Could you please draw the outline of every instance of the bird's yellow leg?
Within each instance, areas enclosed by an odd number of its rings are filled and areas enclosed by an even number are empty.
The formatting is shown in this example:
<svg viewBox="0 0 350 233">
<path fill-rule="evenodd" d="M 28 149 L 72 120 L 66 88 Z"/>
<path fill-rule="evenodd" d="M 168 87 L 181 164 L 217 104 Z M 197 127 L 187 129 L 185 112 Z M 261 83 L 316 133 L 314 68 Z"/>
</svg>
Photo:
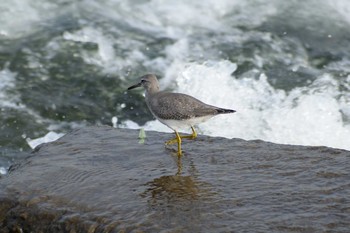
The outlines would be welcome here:
<svg viewBox="0 0 350 233">
<path fill-rule="evenodd" d="M 164 143 L 167 145 L 173 144 L 173 143 L 177 142 L 178 146 L 178 155 L 180 156 L 182 155 L 181 144 L 181 137 L 177 131 L 175 129 L 176 138 L 170 140 Z"/>
<path fill-rule="evenodd" d="M 197 137 L 197 133 L 194 128 L 195 127 L 191 126 L 192 132 L 192 134 L 191 135 L 181 136 L 179 134 L 176 130 L 174 130 L 175 132 L 176 138 L 166 141 L 165 144 L 168 145 L 173 144 L 177 142 L 178 146 L 178 155 L 180 156 L 182 155 L 181 144 L 182 140 L 180 140 L 184 138 L 187 139 L 195 139 Z"/>
<path fill-rule="evenodd" d="M 191 126 L 192 132 L 192 134 L 190 135 L 183 136 L 179 135 L 179 136 L 182 140 L 183 138 L 188 139 L 195 139 L 197 137 L 197 133 L 194 128 L 195 127 Z M 176 138 L 170 140 L 165 143 L 167 145 L 173 144 L 177 142 L 178 142 L 177 136 Z M 175 132 L 177 133 L 176 130 Z"/>
<path fill-rule="evenodd" d="M 177 131 L 175 131 L 176 136 L 178 145 L 178 156 L 181 156 L 182 155 L 181 144 L 181 138 Z"/>
<path fill-rule="evenodd" d="M 191 135 L 181 136 L 181 138 L 191 139 L 195 139 L 197 137 L 197 133 L 194 128 L 195 127 L 191 126 L 192 132 L 192 134 Z"/>
</svg>

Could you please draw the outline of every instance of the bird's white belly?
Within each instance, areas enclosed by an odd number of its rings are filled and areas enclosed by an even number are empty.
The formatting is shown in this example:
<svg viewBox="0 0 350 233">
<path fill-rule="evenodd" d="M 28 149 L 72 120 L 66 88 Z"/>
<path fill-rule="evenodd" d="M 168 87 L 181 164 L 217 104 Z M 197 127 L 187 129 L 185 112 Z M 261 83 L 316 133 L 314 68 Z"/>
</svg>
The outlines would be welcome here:
<svg viewBox="0 0 350 233">
<path fill-rule="evenodd" d="M 170 128 L 174 130 L 182 129 L 184 128 L 188 128 L 192 126 L 194 126 L 203 122 L 211 118 L 213 116 L 203 116 L 205 117 L 200 117 L 183 120 L 179 120 L 161 119 L 157 118 L 160 122 L 166 125 Z"/>
</svg>

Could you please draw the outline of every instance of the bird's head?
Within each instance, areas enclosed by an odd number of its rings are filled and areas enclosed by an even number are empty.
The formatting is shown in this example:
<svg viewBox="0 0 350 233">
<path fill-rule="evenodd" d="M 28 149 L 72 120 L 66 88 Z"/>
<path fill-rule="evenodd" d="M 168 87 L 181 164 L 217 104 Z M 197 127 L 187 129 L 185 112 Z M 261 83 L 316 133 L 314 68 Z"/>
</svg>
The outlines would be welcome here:
<svg viewBox="0 0 350 233">
<path fill-rule="evenodd" d="M 155 75 L 151 74 L 146 74 L 148 75 L 145 75 L 140 78 L 140 82 L 134 85 L 130 86 L 127 90 L 130 90 L 141 86 L 145 88 L 146 92 L 150 93 L 154 93 L 159 91 L 159 87 L 157 78 Z"/>
</svg>

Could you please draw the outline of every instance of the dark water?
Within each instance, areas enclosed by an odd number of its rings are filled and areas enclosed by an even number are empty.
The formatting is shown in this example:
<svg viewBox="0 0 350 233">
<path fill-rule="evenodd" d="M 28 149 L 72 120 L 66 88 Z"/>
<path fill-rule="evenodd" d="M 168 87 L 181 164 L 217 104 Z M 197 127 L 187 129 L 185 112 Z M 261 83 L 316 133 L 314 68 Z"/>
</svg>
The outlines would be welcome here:
<svg viewBox="0 0 350 233">
<path fill-rule="evenodd" d="M 184 155 L 179 161 L 173 147 L 165 148 L 163 142 L 174 135 L 148 132 L 146 144 L 139 144 L 138 131 L 115 129 L 107 127 L 95 127 L 76 131 L 51 144 L 43 146 L 29 158 L 27 162 L 16 168 L 6 177 L 0 180 L 1 194 L 19 200 L 19 204 L 27 207 L 22 212 L 37 210 L 43 217 L 42 221 L 33 221 L 30 225 L 36 230 L 45 229 L 45 218 L 53 212 L 53 219 L 49 225 L 69 229 L 94 229 L 99 232 L 276 232 L 348 232 L 350 228 L 350 162 L 350 152 L 322 147 L 303 147 L 280 145 L 258 141 L 247 141 L 236 139 L 213 138 L 201 136 L 196 141 L 185 141 L 183 145 Z"/>
</svg>

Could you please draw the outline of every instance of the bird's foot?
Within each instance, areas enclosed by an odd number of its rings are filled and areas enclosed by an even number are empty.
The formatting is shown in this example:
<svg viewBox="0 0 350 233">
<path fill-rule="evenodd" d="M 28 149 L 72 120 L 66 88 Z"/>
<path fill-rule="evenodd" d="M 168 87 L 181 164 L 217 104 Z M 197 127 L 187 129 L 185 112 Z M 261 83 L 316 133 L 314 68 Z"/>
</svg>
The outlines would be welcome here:
<svg viewBox="0 0 350 233">
<path fill-rule="evenodd" d="M 177 138 L 175 138 L 170 140 L 169 140 L 165 142 L 166 145 L 170 145 L 178 142 Z"/>
<path fill-rule="evenodd" d="M 183 138 L 188 139 L 195 139 L 197 137 L 197 133 L 194 128 L 195 127 L 191 126 L 192 132 L 192 134 L 191 135 L 181 136 L 180 136 L 183 140 Z"/>
<path fill-rule="evenodd" d="M 178 144 L 178 149 L 177 153 L 179 157 L 180 156 L 182 155 L 181 144 L 181 136 L 177 133 L 179 132 L 175 131 L 176 138 L 166 141 L 165 144 L 168 145 L 176 143 Z"/>
</svg>

